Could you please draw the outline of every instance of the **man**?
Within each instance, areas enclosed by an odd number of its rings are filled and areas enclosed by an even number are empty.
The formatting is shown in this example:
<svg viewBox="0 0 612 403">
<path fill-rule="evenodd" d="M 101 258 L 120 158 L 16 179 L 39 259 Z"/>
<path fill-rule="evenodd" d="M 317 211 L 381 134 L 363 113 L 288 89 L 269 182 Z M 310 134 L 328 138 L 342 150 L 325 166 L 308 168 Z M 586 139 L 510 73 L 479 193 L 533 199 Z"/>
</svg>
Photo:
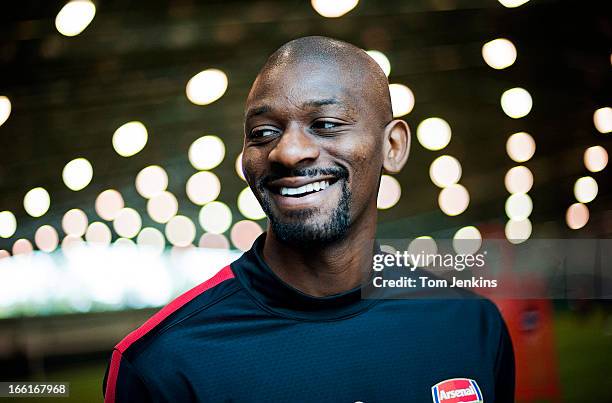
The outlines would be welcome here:
<svg viewBox="0 0 612 403">
<path fill-rule="evenodd" d="M 246 102 L 243 168 L 246 179 L 269 218 L 268 230 L 256 240 L 251 250 L 204 283 L 176 299 L 115 347 L 104 384 L 106 402 L 423 402 L 513 402 L 514 368 L 512 348 L 504 322 L 493 304 L 483 299 L 383 299 L 361 298 L 361 283 L 372 271 L 377 213 L 376 203 L 381 172 L 398 173 L 407 160 L 410 138 L 407 123 L 393 119 L 387 79 L 381 69 L 364 51 L 348 43 L 324 37 L 304 37 L 285 44 L 270 57 L 255 80 Z"/>
</svg>

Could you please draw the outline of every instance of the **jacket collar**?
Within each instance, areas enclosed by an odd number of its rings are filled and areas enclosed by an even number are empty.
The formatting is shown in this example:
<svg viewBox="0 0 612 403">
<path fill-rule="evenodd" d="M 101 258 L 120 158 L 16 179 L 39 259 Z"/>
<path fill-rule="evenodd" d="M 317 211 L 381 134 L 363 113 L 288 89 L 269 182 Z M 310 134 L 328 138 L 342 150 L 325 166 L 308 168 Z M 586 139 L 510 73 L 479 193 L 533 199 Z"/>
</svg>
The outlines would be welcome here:
<svg viewBox="0 0 612 403">
<path fill-rule="evenodd" d="M 286 283 L 273 272 L 264 260 L 262 252 L 266 234 L 264 231 L 255 241 L 250 249 L 231 265 L 233 271 L 240 282 L 262 308 L 279 315 L 304 320 L 336 320 L 356 315 L 366 310 L 375 303 L 377 299 L 363 299 L 361 286 L 349 290 L 335 295 L 323 297 L 315 297 L 306 294 Z M 380 252 L 380 245 L 375 243 L 375 253 Z"/>
</svg>

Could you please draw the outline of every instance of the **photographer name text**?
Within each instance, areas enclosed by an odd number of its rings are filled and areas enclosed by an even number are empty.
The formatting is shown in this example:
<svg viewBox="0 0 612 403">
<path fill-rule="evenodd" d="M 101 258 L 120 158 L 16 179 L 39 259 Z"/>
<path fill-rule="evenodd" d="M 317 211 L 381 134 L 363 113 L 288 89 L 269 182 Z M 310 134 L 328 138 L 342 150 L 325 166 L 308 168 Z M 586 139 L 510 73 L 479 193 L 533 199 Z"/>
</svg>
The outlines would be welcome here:
<svg viewBox="0 0 612 403">
<path fill-rule="evenodd" d="M 374 277 L 372 281 L 375 288 L 381 288 L 496 288 L 498 285 L 496 279 L 486 279 L 482 277 L 473 277 L 469 279 L 462 279 L 454 277 L 447 279 L 433 278 L 426 276 L 420 276 L 416 278 L 408 277 L 403 277 L 396 279 L 385 279 L 381 277 Z"/>
</svg>

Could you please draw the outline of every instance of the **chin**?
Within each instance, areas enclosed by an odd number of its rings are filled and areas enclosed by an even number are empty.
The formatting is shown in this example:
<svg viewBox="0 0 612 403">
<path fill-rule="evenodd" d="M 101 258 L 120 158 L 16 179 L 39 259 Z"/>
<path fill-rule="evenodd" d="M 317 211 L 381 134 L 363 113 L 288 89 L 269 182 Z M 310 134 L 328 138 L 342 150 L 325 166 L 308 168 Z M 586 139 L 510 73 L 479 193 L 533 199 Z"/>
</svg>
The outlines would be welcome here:
<svg viewBox="0 0 612 403">
<path fill-rule="evenodd" d="M 333 215 L 320 220 L 314 219 L 311 214 L 309 218 L 301 219 L 277 219 L 272 215 L 270 219 L 271 229 L 277 239 L 283 242 L 304 245 L 313 245 L 330 243 L 338 241 L 345 238 L 348 232 L 349 226 L 349 219 L 348 214 L 339 214 L 335 211 Z"/>
</svg>

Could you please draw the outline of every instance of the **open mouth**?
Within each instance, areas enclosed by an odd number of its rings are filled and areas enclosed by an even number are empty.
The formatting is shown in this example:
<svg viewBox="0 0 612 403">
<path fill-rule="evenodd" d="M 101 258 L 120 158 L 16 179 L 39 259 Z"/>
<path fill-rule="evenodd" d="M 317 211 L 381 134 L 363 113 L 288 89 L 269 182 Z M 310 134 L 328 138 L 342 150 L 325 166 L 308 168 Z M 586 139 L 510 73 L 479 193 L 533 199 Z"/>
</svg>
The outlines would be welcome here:
<svg viewBox="0 0 612 403">
<path fill-rule="evenodd" d="M 332 179 L 328 179 L 317 181 L 315 181 L 299 186 L 292 187 L 288 186 L 271 186 L 270 189 L 273 193 L 283 196 L 288 197 L 297 198 L 324 191 L 326 189 L 331 186 L 339 180 L 334 178 Z"/>
</svg>

